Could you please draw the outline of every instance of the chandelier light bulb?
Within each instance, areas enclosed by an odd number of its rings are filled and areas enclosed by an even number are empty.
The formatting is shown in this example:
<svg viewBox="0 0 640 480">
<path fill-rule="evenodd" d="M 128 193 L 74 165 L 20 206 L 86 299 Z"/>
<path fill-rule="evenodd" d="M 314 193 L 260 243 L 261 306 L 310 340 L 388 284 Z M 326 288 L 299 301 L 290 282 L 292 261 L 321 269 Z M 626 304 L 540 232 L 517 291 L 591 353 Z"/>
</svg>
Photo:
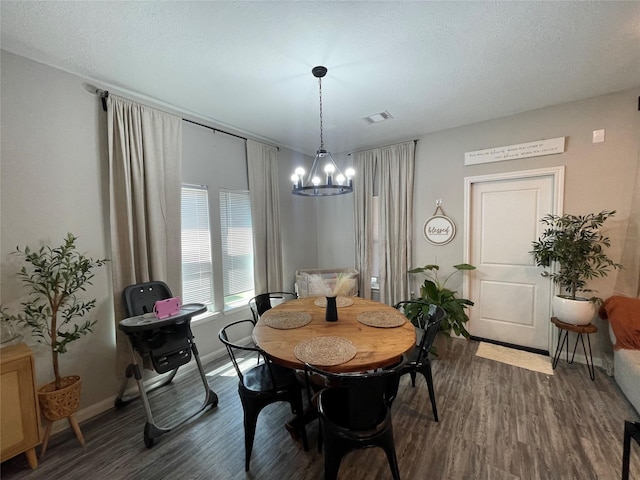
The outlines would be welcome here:
<svg viewBox="0 0 640 480">
<path fill-rule="evenodd" d="M 298 189 L 303 187 L 303 176 L 304 178 L 305 170 L 301 167 L 297 167 L 294 172 L 294 173 L 291 178 L 291 179 L 293 183 L 294 190 Z"/>
<path fill-rule="evenodd" d="M 353 168 L 349 168 L 347 169 L 346 169 L 345 173 L 348 180 L 351 180 L 352 178 L 355 174 L 355 170 Z"/>
<path fill-rule="evenodd" d="M 314 186 L 318 186 L 319 185 L 321 181 L 319 177 L 315 176 L 312 178 L 312 182 Z"/>
<path fill-rule="evenodd" d="M 336 168 L 333 164 L 329 163 L 325 165 L 324 170 L 326 174 L 327 181 L 327 185 L 329 186 L 333 186 L 333 173 L 335 172 Z"/>
<path fill-rule="evenodd" d="M 339 174 L 336 178 L 336 180 L 339 185 L 343 185 L 345 181 L 345 176 L 343 174 Z"/>
</svg>

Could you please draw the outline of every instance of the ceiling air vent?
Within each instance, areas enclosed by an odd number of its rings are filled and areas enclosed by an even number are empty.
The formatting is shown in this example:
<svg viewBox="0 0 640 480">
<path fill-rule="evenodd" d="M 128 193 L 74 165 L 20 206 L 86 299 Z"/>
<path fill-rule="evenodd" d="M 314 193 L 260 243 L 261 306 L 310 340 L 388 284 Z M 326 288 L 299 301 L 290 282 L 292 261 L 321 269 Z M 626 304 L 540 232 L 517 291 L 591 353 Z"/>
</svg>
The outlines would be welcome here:
<svg viewBox="0 0 640 480">
<path fill-rule="evenodd" d="M 383 112 L 377 113 L 364 117 L 363 116 L 363 120 L 369 124 L 379 123 L 389 119 L 392 119 L 393 117 L 389 112 L 385 111 Z"/>
</svg>

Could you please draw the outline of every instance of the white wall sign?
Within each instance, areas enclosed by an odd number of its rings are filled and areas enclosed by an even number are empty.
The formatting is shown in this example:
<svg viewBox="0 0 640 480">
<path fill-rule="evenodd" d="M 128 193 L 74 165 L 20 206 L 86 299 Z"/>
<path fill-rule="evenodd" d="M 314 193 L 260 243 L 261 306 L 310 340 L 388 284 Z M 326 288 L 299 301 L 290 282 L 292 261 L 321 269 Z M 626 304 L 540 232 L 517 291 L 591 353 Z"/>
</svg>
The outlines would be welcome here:
<svg viewBox="0 0 640 480">
<path fill-rule="evenodd" d="M 469 165 L 492 162 L 555 154 L 565 152 L 565 137 L 560 137 L 556 138 L 493 148 L 469 152 L 465 152 L 465 165 Z"/>
<path fill-rule="evenodd" d="M 455 224 L 450 218 L 444 215 L 434 215 L 425 222 L 423 233 L 426 240 L 432 244 L 437 245 L 443 245 L 449 243 L 455 235 Z"/>
</svg>

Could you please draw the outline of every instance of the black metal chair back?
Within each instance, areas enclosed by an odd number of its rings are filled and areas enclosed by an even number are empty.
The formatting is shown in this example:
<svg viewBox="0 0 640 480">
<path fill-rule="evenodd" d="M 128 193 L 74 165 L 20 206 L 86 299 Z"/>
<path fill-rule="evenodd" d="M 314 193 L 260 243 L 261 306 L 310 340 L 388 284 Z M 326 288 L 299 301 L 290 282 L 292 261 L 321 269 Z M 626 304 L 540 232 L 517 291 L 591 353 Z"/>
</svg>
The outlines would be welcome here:
<svg viewBox="0 0 640 480">
<path fill-rule="evenodd" d="M 394 307 L 399 310 L 412 321 L 417 328 L 425 329 L 429 318 L 434 312 L 436 308 L 436 305 L 430 303 L 422 300 L 404 300 L 395 304 Z"/>
<path fill-rule="evenodd" d="M 324 377 L 326 386 L 317 394 L 317 406 L 320 419 L 320 428 L 325 450 L 325 480 L 336 480 L 341 460 L 347 453 L 353 450 L 376 446 L 385 450 L 394 479 L 400 479 L 393 436 L 391 417 L 391 403 L 394 398 L 389 398 L 388 393 L 397 382 L 399 372 L 404 366 L 406 359 L 394 367 L 373 372 L 341 374 L 329 372 L 308 364 L 305 365 L 305 376 L 309 387 L 311 387 L 311 377 Z"/>
<path fill-rule="evenodd" d="M 406 316 L 414 319 L 416 325 L 417 341 L 416 347 L 408 354 L 409 360 L 400 372 L 400 376 L 406 374 L 410 374 L 412 386 L 415 387 L 416 376 L 419 372 L 425 379 L 427 385 L 432 406 L 432 410 L 435 422 L 439 421 L 438 417 L 432 373 L 430 356 L 434 341 L 441 328 L 441 324 L 445 319 L 447 315 L 442 307 L 418 300 L 410 300 L 397 303 L 394 307 L 404 312 Z"/>
<path fill-rule="evenodd" d="M 256 346 L 238 344 L 235 338 L 240 338 L 250 332 L 254 325 L 253 319 L 235 321 L 219 330 L 219 339 L 225 346 L 239 379 L 238 390 L 243 409 L 245 438 L 245 470 L 249 472 L 249 466 L 255 435 L 257 421 L 260 411 L 269 404 L 282 401 L 289 403 L 293 413 L 297 416 L 296 426 L 298 433 L 302 439 L 304 448 L 308 449 L 306 433 L 303 417 L 302 389 L 294 370 L 280 366 L 271 362 L 264 352 Z M 244 358 L 244 356 L 255 354 L 265 360 L 257 364 Z"/>
<path fill-rule="evenodd" d="M 229 338 L 229 334 L 233 330 L 237 332 L 242 330 L 243 325 L 247 333 L 254 325 L 252 320 L 247 319 L 234 322 L 219 330 L 219 339 L 225 345 L 228 355 L 237 374 L 241 385 L 244 385 L 244 373 L 250 369 L 242 367 L 247 364 L 248 357 L 256 357 L 258 364 L 266 363 L 266 368 L 269 373 L 270 381 L 267 383 L 273 387 L 275 382 L 271 381 L 273 375 L 271 371 L 272 366 L 271 362 L 265 362 L 264 352 L 260 348 L 249 345 L 241 345 L 233 341 Z"/>
<path fill-rule="evenodd" d="M 254 321 L 255 324 L 262 314 L 269 310 L 274 306 L 297 298 L 296 293 L 286 292 L 267 292 L 256 296 L 249 300 L 249 305 L 251 309 Z"/>
</svg>

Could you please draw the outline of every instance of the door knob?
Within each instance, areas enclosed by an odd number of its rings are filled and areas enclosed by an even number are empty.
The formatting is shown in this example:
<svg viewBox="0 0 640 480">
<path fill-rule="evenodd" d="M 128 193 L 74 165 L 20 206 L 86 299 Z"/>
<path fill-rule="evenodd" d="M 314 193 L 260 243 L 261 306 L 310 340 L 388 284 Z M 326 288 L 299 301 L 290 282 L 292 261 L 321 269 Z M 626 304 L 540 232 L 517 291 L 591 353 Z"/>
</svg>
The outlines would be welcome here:
<svg viewBox="0 0 640 480">
<path fill-rule="evenodd" d="M 542 273 L 541 271 L 541 276 L 544 277 L 548 277 L 550 276 L 549 272 L 545 271 L 543 271 Z"/>
</svg>

